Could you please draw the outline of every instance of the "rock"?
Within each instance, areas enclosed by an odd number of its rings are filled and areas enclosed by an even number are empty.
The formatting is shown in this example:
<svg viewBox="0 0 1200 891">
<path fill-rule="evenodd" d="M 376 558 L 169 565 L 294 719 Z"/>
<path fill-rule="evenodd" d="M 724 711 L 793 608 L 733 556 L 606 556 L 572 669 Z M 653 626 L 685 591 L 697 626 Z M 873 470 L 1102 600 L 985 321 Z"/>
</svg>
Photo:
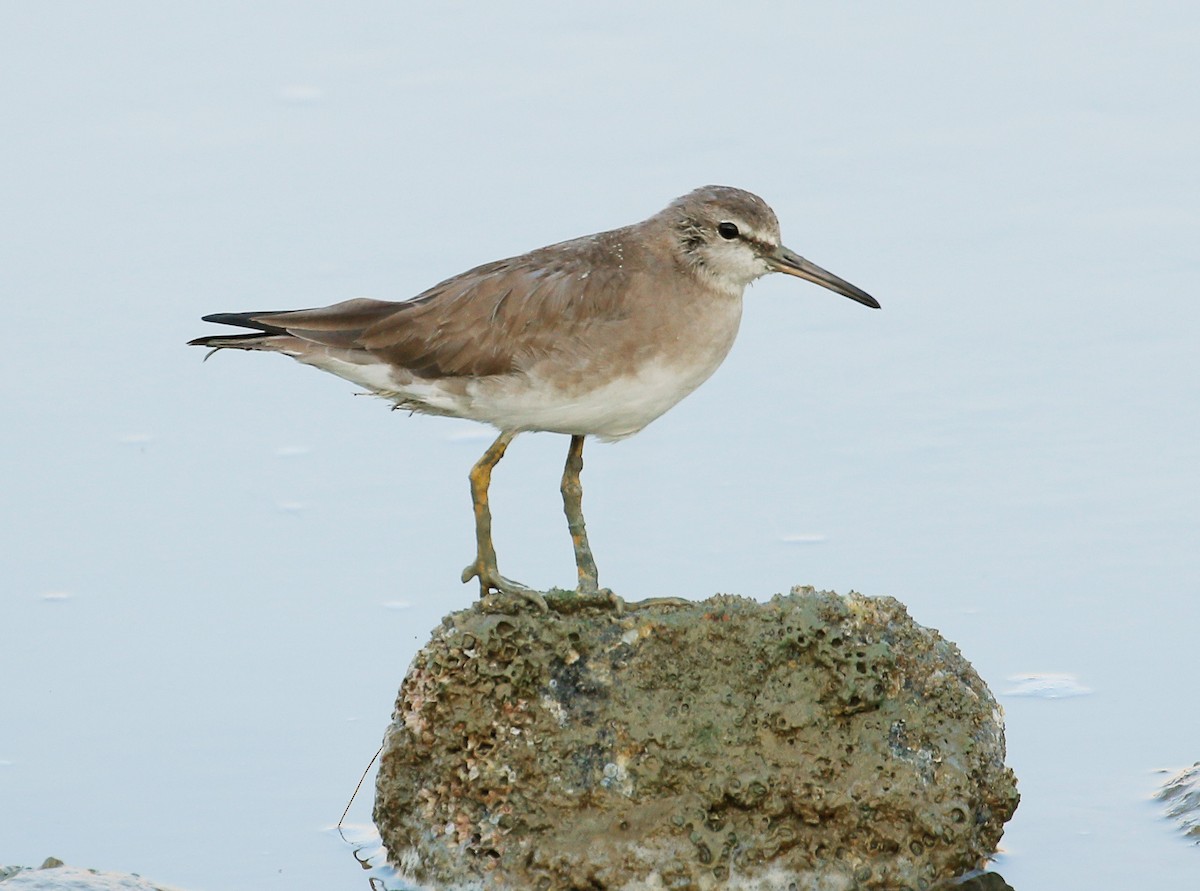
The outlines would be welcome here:
<svg viewBox="0 0 1200 891">
<path fill-rule="evenodd" d="M 1178 772 L 1169 778 L 1156 793 L 1158 798 L 1166 804 L 1167 814 L 1177 822 L 1184 835 L 1200 844 L 1200 761 L 1193 765 Z"/>
<path fill-rule="evenodd" d="M 762 603 L 722 594 L 700 603 L 635 603 L 622 612 L 579 604 L 571 594 L 551 595 L 551 613 L 490 611 L 484 602 L 446 618 L 414 660 L 401 688 L 380 764 L 374 815 L 390 859 L 410 881 L 439 887 L 557 891 L 921 888 L 977 868 L 990 856 L 1018 802 L 1014 775 L 1005 767 L 1002 710 L 956 646 L 912 621 L 899 601 L 804 589 Z"/>
<path fill-rule="evenodd" d="M 37 870 L 18 867 L 0 867 L 0 887 L 5 891 L 173 891 L 167 887 L 148 882 L 136 875 L 86 869 L 64 865 L 63 861 L 50 857 Z"/>
</svg>

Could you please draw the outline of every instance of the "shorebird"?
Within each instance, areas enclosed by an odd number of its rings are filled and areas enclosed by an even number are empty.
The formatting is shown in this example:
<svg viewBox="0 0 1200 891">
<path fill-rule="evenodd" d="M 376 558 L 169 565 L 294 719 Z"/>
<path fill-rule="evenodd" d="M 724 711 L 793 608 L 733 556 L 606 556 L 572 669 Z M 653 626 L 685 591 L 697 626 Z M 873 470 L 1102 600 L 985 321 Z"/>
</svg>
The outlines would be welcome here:
<svg viewBox="0 0 1200 891">
<path fill-rule="evenodd" d="M 583 517 L 580 477 L 585 436 L 613 442 L 637 433 L 704 382 L 728 355 L 740 323 L 744 287 L 768 273 L 779 272 L 803 278 L 874 309 L 880 305 L 872 296 L 783 246 L 777 216 L 760 197 L 733 187 L 707 186 L 692 191 L 640 223 L 560 243 L 470 269 L 404 302 L 359 298 L 316 309 L 212 314 L 202 319 L 252 330 L 248 333 L 199 337 L 189 344 L 212 348 L 276 352 L 346 379 L 392 402 L 394 408 L 474 420 L 494 426 L 500 433 L 470 471 L 476 538 L 476 559 L 462 572 L 463 583 L 477 578 L 484 598 L 495 591 L 546 607 L 542 594 L 500 575 L 492 539 L 488 492 L 492 471 L 515 436 L 526 431 L 547 431 L 571 436 L 560 488 L 577 566 L 579 595 L 602 595 Z"/>
</svg>

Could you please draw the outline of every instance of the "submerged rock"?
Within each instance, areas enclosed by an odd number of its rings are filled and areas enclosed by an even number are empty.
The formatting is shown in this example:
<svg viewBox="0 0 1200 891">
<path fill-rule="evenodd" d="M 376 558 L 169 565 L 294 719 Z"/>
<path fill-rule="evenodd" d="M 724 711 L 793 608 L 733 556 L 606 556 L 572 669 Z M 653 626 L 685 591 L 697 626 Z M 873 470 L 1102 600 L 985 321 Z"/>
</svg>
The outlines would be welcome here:
<svg viewBox="0 0 1200 891">
<path fill-rule="evenodd" d="M 38 869 L 0 866 L 0 883 L 5 891 L 173 891 L 169 888 L 149 882 L 136 875 L 101 871 L 68 866 L 56 858 L 48 858 Z"/>
<path fill-rule="evenodd" d="M 615 891 L 619 889 L 777 889 L 922 888 L 978 867 L 991 855 L 1018 801 L 1013 773 L 1005 767 L 1002 714 L 990 692 L 954 645 L 912 621 L 896 600 L 798 589 L 765 603 L 722 594 L 700 603 L 635 603 L 621 613 L 598 607 L 574 608 L 571 594 L 551 599 L 552 612 L 490 612 L 484 603 L 448 616 L 415 658 L 401 689 L 381 760 L 374 816 L 390 858 L 412 882 L 450 888 Z"/>
<path fill-rule="evenodd" d="M 1200 844 L 1200 761 L 1193 765 L 1178 772 L 1170 777 L 1157 792 L 1157 797 L 1167 805 L 1167 814 L 1178 823 L 1182 832 L 1189 838 Z"/>
</svg>

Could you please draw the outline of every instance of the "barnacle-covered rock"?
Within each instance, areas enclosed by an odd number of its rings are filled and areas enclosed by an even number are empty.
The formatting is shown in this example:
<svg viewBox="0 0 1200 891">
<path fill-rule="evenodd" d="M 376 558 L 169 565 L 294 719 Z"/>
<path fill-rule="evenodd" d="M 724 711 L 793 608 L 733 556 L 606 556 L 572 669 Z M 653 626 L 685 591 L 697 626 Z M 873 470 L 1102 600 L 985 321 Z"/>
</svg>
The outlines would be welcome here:
<svg viewBox="0 0 1200 891">
<path fill-rule="evenodd" d="M 991 693 L 952 643 L 913 622 L 897 600 L 803 589 L 763 603 L 723 594 L 694 604 L 645 602 L 619 612 L 599 606 L 573 609 L 571 595 L 550 596 L 552 612 L 490 612 L 484 603 L 447 617 L 415 659 L 403 683 L 381 761 L 374 816 L 391 859 L 412 881 L 441 888 L 606 891 L 653 889 L 917 889 L 980 866 L 991 854 L 1018 802 L 1014 776 L 1005 766 L 1002 715 Z"/>
</svg>

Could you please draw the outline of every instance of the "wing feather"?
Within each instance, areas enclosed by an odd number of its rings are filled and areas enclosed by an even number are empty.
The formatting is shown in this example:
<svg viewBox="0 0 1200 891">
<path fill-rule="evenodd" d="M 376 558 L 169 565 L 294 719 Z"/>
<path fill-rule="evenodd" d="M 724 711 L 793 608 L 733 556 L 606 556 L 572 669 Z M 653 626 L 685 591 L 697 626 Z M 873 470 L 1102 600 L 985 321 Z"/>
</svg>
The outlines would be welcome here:
<svg viewBox="0 0 1200 891">
<path fill-rule="evenodd" d="M 630 306 L 622 300 L 627 282 L 625 255 L 630 243 L 621 229 L 537 250 L 522 256 L 481 266 L 442 282 L 407 302 L 392 302 L 360 298 L 321 308 L 253 316 L 255 322 L 283 329 L 301 339 L 340 350 L 360 350 L 426 378 L 497 375 L 517 372 L 577 339 L 590 336 L 596 327 L 628 316 Z"/>
</svg>

